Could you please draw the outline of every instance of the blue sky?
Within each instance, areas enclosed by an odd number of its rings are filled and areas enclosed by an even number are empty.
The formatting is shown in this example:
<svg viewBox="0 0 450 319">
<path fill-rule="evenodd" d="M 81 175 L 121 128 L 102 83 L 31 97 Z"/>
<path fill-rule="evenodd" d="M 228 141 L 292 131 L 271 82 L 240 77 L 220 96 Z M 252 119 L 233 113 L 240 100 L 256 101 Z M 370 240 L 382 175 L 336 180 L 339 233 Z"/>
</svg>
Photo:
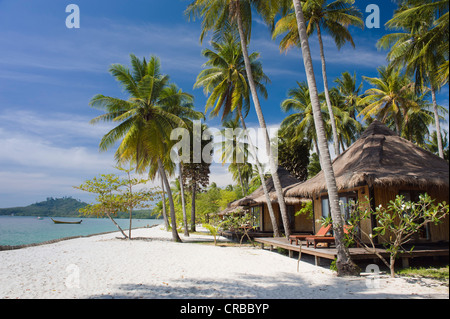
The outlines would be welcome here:
<svg viewBox="0 0 450 319">
<path fill-rule="evenodd" d="M 98 144 L 102 136 L 112 127 L 108 124 L 90 125 L 88 121 L 101 113 L 88 105 L 90 99 L 97 93 L 125 98 L 120 87 L 107 71 L 112 63 L 128 64 L 130 52 L 140 57 L 158 56 L 161 60 L 163 73 L 169 74 L 172 81 L 184 90 L 194 95 L 196 108 L 203 112 L 206 98 L 201 90 L 193 90 L 193 85 L 204 61 L 200 51 L 209 44 L 199 44 L 200 24 L 189 22 L 182 14 L 189 0 L 108 0 L 38 0 L 0 0 L 0 207 L 23 206 L 51 197 L 71 196 L 90 202 L 91 197 L 77 191 L 71 187 L 102 173 L 114 172 L 113 150 L 102 154 L 98 150 Z M 260 51 L 264 69 L 273 82 L 268 86 L 269 98 L 261 103 L 268 126 L 277 127 L 286 115 L 279 109 L 288 89 L 298 81 L 306 81 L 300 50 L 292 50 L 285 54 L 280 54 L 277 42 L 271 40 L 267 28 L 255 17 L 250 51 Z M 379 5 L 381 12 L 381 29 L 352 30 L 357 47 L 345 46 L 338 52 L 329 36 L 324 37 L 330 83 L 344 71 L 356 72 L 358 76 L 377 76 L 376 67 L 385 64 L 386 53 L 378 51 L 375 46 L 377 40 L 386 32 L 383 26 L 392 16 L 395 5 L 389 0 L 356 1 L 362 12 L 371 3 Z M 79 5 L 81 16 L 81 28 L 68 30 L 64 21 L 69 14 L 64 9 L 71 3 Z M 211 180 L 223 187 L 232 182 L 225 166 L 213 165 Z M 317 39 L 313 36 L 311 43 L 318 86 L 322 87 Z M 448 105 L 448 85 L 439 95 L 440 105 Z M 252 109 L 248 118 L 249 126 L 258 127 L 256 115 Z M 207 120 L 210 126 L 220 127 L 219 120 Z M 448 122 L 443 125 L 448 130 Z"/>
</svg>

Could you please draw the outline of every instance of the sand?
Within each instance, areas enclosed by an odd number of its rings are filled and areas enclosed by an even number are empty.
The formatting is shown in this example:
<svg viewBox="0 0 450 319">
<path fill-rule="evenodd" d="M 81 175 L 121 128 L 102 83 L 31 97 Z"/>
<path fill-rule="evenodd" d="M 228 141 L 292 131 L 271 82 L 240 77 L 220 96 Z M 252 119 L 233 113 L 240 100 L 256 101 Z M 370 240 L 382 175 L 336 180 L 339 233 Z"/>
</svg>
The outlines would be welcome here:
<svg viewBox="0 0 450 319">
<path fill-rule="evenodd" d="M 117 240 L 118 233 L 64 241 L 52 244 L 11 251 L 0 251 L 0 298 L 4 299 L 107 298 L 159 298 L 194 299 L 207 298 L 230 299 L 234 298 L 271 299 L 351 298 L 449 298 L 448 287 L 437 281 L 425 279 L 379 277 L 374 284 L 363 277 L 339 278 L 330 269 L 315 266 L 311 259 L 306 257 L 300 263 L 300 271 L 297 273 L 297 260 L 278 253 L 251 247 L 218 247 L 197 242 L 213 238 L 206 235 L 192 235 L 188 238 L 181 236 L 185 243 L 175 243 L 171 241 L 171 234 L 158 227 L 135 230 L 132 236 L 144 238 L 136 241 Z"/>
</svg>

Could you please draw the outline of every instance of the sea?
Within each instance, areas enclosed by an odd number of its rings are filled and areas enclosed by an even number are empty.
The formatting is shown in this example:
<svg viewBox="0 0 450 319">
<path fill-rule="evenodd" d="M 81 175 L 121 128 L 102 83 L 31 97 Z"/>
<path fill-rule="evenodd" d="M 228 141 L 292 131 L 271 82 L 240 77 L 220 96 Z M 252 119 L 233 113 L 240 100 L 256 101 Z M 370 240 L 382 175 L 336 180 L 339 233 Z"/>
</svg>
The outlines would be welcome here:
<svg viewBox="0 0 450 319">
<path fill-rule="evenodd" d="M 106 232 L 119 231 L 110 219 L 98 218 L 71 218 L 53 217 L 54 220 L 71 222 L 83 220 L 81 224 L 55 224 L 50 217 L 44 217 L 40 219 L 36 217 L 8 216 L 0 216 L 0 246 L 10 246 L 34 244 L 41 243 L 46 241 L 70 237 L 94 235 Z M 147 219 L 133 219 L 132 224 L 132 229 L 152 226 L 163 223 L 163 220 Z M 115 219 L 122 229 L 128 230 L 129 226 L 129 219 Z"/>
</svg>

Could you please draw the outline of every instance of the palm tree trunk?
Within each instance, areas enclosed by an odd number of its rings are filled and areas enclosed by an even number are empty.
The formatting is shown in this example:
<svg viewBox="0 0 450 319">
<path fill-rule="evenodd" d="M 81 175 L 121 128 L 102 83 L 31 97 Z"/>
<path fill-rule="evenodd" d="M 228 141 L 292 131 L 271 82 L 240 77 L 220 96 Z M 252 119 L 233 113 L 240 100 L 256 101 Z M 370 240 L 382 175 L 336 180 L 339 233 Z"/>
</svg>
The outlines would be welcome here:
<svg viewBox="0 0 450 319">
<path fill-rule="evenodd" d="M 333 222 L 334 236 L 336 241 L 337 251 L 337 260 L 336 264 L 338 273 L 338 276 L 354 275 L 357 274 L 357 266 L 352 262 L 349 251 L 344 242 L 344 236 L 343 221 L 340 210 L 338 193 L 337 189 L 336 182 L 329 151 L 321 112 L 317 88 L 314 73 L 312 60 L 306 30 L 305 21 L 300 0 L 293 0 L 298 27 L 299 36 L 300 38 L 304 64 L 309 88 L 315 124 L 320 152 L 322 169 L 323 169 L 327 186 L 331 211 Z"/>
<path fill-rule="evenodd" d="M 170 212 L 172 237 L 174 242 L 182 242 L 178 234 L 177 229 L 176 221 L 175 208 L 173 199 L 172 194 L 168 180 L 166 175 L 164 166 L 161 160 L 162 159 L 158 159 L 158 166 L 159 170 L 164 182 L 165 188 L 166 188 L 169 201 Z"/>
<path fill-rule="evenodd" d="M 239 178 L 240 183 L 243 195 L 245 196 L 247 195 L 246 188 L 245 190 L 244 186 L 241 170 L 240 165 L 242 165 L 238 163 L 236 164 L 237 166 Z"/>
<path fill-rule="evenodd" d="M 165 196 L 165 190 L 163 177 L 161 173 L 159 171 L 161 180 L 162 198 L 162 206 L 163 210 L 162 212 L 166 230 L 167 232 L 170 228 L 169 221 L 168 221 L 166 205 Z"/>
<path fill-rule="evenodd" d="M 439 157 L 444 158 L 444 156 L 442 140 L 440 125 L 439 115 L 437 105 L 436 95 L 436 91 L 433 84 L 431 82 L 431 93 L 433 106 L 435 119 L 435 123 L 437 136 L 438 148 L 439 153 Z"/>
<path fill-rule="evenodd" d="M 182 173 L 183 175 L 182 165 L 180 161 L 179 166 L 179 174 L 180 174 L 179 178 L 181 195 L 182 207 L 183 213 L 184 233 L 185 236 L 189 237 L 188 225 L 187 220 L 186 206 L 184 194 L 183 177 Z"/>
<path fill-rule="evenodd" d="M 133 208 L 131 203 L 129 206 L 129 236 L 128 236 L 131 241 L 132 238 L 132 216 Z M 132 189 L 131 180 L 130 171 L 127 172 L 128 175 L 129 187 L 130 201 L 132 201 Z"/>
<path fill-rule="evenodd" d="M 324 86 L 324 91 L 327 105 L 329 113 L 332 130 L 333 136 L 334 147 L 336 156 L 340 155 L 339 142 L 336 125 L 336 121 L 332 107 L 330 98 L 329 94 L 329 90 L 327 77 L 326 64 L 323 44 L 320 26 L 318 22 L 316 22 L 317 31 L 320 49 L 320 53 L 322 66 L 322 70 Z"/>
<path fill-rule="evenodd" d="M 241 44 L 247 75 L 252 96 L 260 126 L 265 132 L 264 136 L 266 144 L 266 150 L 269 160 L 272 177 L 277 196 L 284 227 L 286 237 L 290 237 L 291 233 L 290 225 L 281 185 L 278 174 L 278 163 L 275 163 L 270 143 L 270 140 L 267 129 L 256 88 L 255 82 L 253 77 L 251 65 L 249 57 L 246 38 L 243 27 L 240 9 L 238 4 L 236 9 L 238 26 L 240 36 Z"/>
<path fill-rule="evenodd" d="M 258 159 L 256 149 L 250 137 L 249 138 L 249 142 L 251 149 L 252 153 L 255 154 L 255 160 L 257 168 L 260 178 L 267 204 L 268 209 L 274 233 L 274 237 L 279 237 L 281 236 L 271 202 L 270 196 L 268 191 L 261 164 Z M 238 112 L 244 131 L 247 131 L 246 123 L 242 114 L 241 108 L 239 106 Z"/>
<path fill-rule="evenodd" d="M 195 219 L 196 211 L 195 203 L 196 191 L 196 186 L 195 181 L 194 184 L 192 186 L 192 196 L 191 203 L 192 201 L 191 208 L 191 232 L 195 232 L 196 230 L 196 223 Z"/>
</svg>

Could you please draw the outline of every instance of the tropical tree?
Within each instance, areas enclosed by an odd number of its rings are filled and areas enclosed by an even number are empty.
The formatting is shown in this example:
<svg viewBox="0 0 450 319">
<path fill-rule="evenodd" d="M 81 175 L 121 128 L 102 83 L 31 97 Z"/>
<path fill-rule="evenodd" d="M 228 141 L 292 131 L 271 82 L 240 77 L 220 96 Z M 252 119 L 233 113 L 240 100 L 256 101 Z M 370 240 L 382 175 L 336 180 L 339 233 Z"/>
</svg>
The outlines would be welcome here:
<svg viewBox="0 0 450 319">
<path fill-rule="evenodd" d="M 308 39 L 305 20 L 302 7 L 300 0 L 293 0 L 297 23 L 300 42 L 310 95 L 316 131 L 317 132 L 318 146 L 320 152 L 321 164 L 326 181 L 329 198 L 331 215 L 333 220 L 333 227 L 336 240 L 337 254 L 337 258 L 336 265 L 339 276 L 353 275 L 358 272 L 357 267 L 352 261 L 348 249 L 345 245 L 345 236 L 343 226 L 343 217 L 342 219 L 339 203 L 339 198 L 336 184 L 336 180 L 333 169 L 330 154 L 327 143 L 326 135 L 320 107 L 319 94 L 317 88 L 310 49 Z"/>
<path fill-rule="evenodd" d="M 361 124 L 354 118 L 351 113 L 347 111 L 347 100 L 345 96 L 341 94 L 337 88 L 332 88 L 329 93 L 333 111 L 336 121 L 336 129 L 338 133 L 338 141 L 343 151 L 355 141 L 361 132 L 362 128 Z M 331 120 L 331 116 L 329 114 L 328 118 Z M 326 125 L 331 126 L 331 124 L 326 123 Z"/>
<path fill-rule="evenodd" d="M 266 152 L 269 159 L 272 176 L 278 199 L 278 201 L 286 235 L 289 236 L 291 232 L 286 206 L 279 177 L 277 171 L 279 166 L 275 162 L 274 156 L 271 148 L 270 139 L 258 94 L 258 88 L 255 81 L 252 69 L 252 65 L 248 51 L 248 44 L 251 37 L 252 9 L 259 13 L 268 24 L 271 24 L 275 13 L 282 9 L 287 1 L 273 0 L 262 1 L 252 0 L 195 0 L 189 6 L 186 11 L 190 18 L 202 17 L 202 29 L 200 40 L 202 41 L 208 32 L 213 31 L 216 39 L 221 37 L 231 30 L 238 30 L 245 64 L 247 78 L 253 102 L 260 126 L 265 132 L 264 136 L 266 145 Z"/>
<path fill-rule="evenodd" d="M 201 137 L 200 148 L 202 151 L 202 155 L 207 155 L 203 153 L 209 146 L 212 141 L 211 139 L 204 139 L 206 135 L 210 134 L 206 125 L 201 123 L 195 124 L 199 128 L 190 127 L 191 132 L 197 131 L 190 135 L 190 155 L 191 161 L 187 163 L 183 163 L 183 167 L 182 182 L 191 193 L 191 223 L 190 227 L 192 232 L 196 232 L 196 194 L 209 185 L 209 178 L 211 161 L 209 161 L 207 157 L 201 156 L 199 160 L 200 161 L 194 160 L 196 151 L 194 145 L 194 139 Z M 213 149 L 210 149 L 208 156 L 212 156 Z"/>
<path fill-rule="evenodd" d="M 406 74 L 402 74 L 401 69 L 391 66 L 387 67 L 382 67 L 378 68 L 379 78 L 374 78 L 364 77 L 365 80 L 373 86 L 364 93 L 364 97 L 358 103 L 365 106 L 361 113 L 364 117 L 363 120 L 367 120 L 370 116 L 378 119 L 382 122 L 388 124 L 392 121 L 394 123 L 395 131 L 402 136 L 402 127 L 407 112 L 409 108 L 419 109 L 419 106 L 413 97 L 413 84 L 410 79 Z"/>
<path fill-rule="evenodd" d="M 202 54 L 209 60 L 205 63 L 205 69 L 199 74 L 195 86 L 196 88 L 203 87 L 205 94 L 210 94 L 206 104 L 206 112 L 212 107 L 211 115 L 216 116 L 222 111 L 223 113 L 222 120 L 233 112 L 237 113 L 244 131 L 247 132 L 247 127 L 245 121 L 247 115 L 250 107 L 250 96 L 248 80 L 242 48 L 237 39 L 229 33 L 224 35 L 224 39 L 221 43 L 213 42 L 211 43 L 213 50 L 205 49 Z M 259 54 L 254 53 L 249 56 L 253 76 L 253 80 L 259 92 L 265 97 L 267 97 L 267 92 L 264 84 L 269 81 L 268 77 L 263 72 L 261 63 L 257 61 Z M 250 137 L 248 140 L 251 152 L 254 156 L 258 173 L 262 183 L 265 196 L 268 203 L 270 198 L 266 185 L 262 166 L 258 159 L 257 151 Z M 275 236 L 279 236 L 279 230 L 273 209 L 270 204 L 268 208 Z"/>
<path fill-rule="evenodd" d="M 178 93 L 182 93 L 175 84 L 171 84 L 168 88 L 168 94 L 171 98 L 168 104 L 163 106 L 164 110 L 181 118 L 185 122 L 188 129 L 191 129 L 190 134 L 193 135 L 192 128 L 193 130 L 192 120 L 199 120 L 204 119 L 204 114 L 200 112 L 194 110 L 194 106 L 191 99 L 185 99 L 182 94 L 176 94 Z M 189 237 L 189 229 L 187 221 L 187 216 L 185 194 L 183 179 L 183 165 L 182 157 L 178 157 L 178 168 L 179 174 L 178 179 L 178 183 L 180 191 L 180 195 L 183 217 L 184 232 L 184 236 Z M 179 152 L 182 150 L 178 150 Z"/>
<path fill-rule="evenodd" d="M 340 93 L 345 99 L 344 104 L 345 110 L 349 113 L 352 118 L 356 120 L 358 115 L 362 109 L 358 103 L 360 99 L 361 91 L 363 87 L 363 82 L 361 82 L 359 86 L 357 86 L 356 73 L 352 76 L 349 72 L 343 72 L 340 78 L 337 78 L 334 82 L 338 85 L 336 86 Z"/>
<path fill-rule="evenodd" d="M 170 106 L 174 99 L 191 101 L 194 97 L 179 90 L 173 91 L 169 84 L 169 77 L 160 73 L 160 61 L 153 55 L 148 62 L 145 58 L 140 60 L 132 54 L 131 59 L 132 70 L 122 64 L 113 64 L 110 68 L 110 72 L 121 85 L 129 96 L 127 100 L 97 94 L 90 102 L 91 106 L 105 111 L 106 113 L 93 119 L 91 123 L 97 123 L 101 121 L 119 123 L 101 139 L 99 148 L 104 152 L 120 141 L 118 148 L 115 154 L 115 158 L 119 163 L 130 162 L 135 163 L 137 172 L 143 172 L 151 166 L 156 164 L 165 186 L 169 201 L 173 241 L 181 241 L 177 232 L 174 203 L 165 169 L 164 161 L 171 148 L 170 133 L 174 127 L 185 127 L 184 121 L 177 116 L 165 110 L 165 106 Z"/>
<path fill-rule="evenodd" d="M 328 4 L 326 0 L 309 0 L 304 2 L 303 9 L 304 15 L 307 22 L 307 32 L 308 36 L 312 35 L 316 30 L 318 36 L 324 86 L 324 92 L 330 118 L 330 122 L 332 130 L 334 146 L 336 154 L 340 154 L 338 135 L 332 104 L 330 98 L 324 48 L 322 36 L 322 32 L 327 32 L 334 40 L 339 50 L 346 42 L 350 42 L 354 48 L 355 44 L 348 28 L 351 25 L 363 28 L 364 24 L 362 20 L 362 15 L 358 8 L 354 5 L 355 0 L 337 0 Z M 282 34 L 287 33 L 281 42 L 280 47 L 283 52 L 294 46 L 299 46 L 300 44 L 295 13 L 292 13 L 279 20 L 273 33 L 274 38 Z"/>
<path fill-rule="evenodd" d="M 436 131 L 438 135 L 439 151 L 439 156 L 443 158 L 443 147 L 441 143 L 441 133 L 438 108 L 436 97 L 436 93 L 441 85 L 446 82 L 442 78 L 442 71 L 445 75 L 445 67 L 447 67 L 446 73 L 448 74 L 448 7 L 449 1 L 434 1 L 428 0 L 419 2 L 414 0 L 404 0 L 400 2 L 400 7 L 394 16 L 386 25 L 390 29 L 394 29 L 404 31 L 386 35 L 378 42 L 378 46 L 382 48 L 391 48 L 387 58 L 393 65 L 406 67 L 406 72 L 415 75 L 416 91 L 423 92 L 425 84 L 429 84 L 431 89 L 431 94 L 434 110 Z"/>
<path fill-rule="evenodd" d="M 238 118 L 232 120 L 224 121 L 222 124 L 224 128 L 221 132 L 222 138 L 220 145 L 222 152 L 221 158 L 222 164 L 229 163 L 229 170 L 231 173 L 236 170 L 237 174 L 233 174 L 233 178 L 240 184 L 244 196 L 248 195 L 247 194 L 248 177 L 245 184 L 242 171 L 245 166 L 247 166 L 250 154 L 248 149 L 249 145 L 245 140 L 247 137 L 244 131 L 241 130 L 240 119 Z"/>
<path fill-rule="evenodd" d="M 314 147 L 318 153 L 319 151 L 312 107 L 308 85 L 304 82 L 297 82 L 297 87 L 289 89 L 288 94 L 288 98 L 283 101 L 280 108 L 285 112 L 290 112 L 294 111 L 294 113 L 286 117 L 281 124 L 281 135 L 293 140 L 300 139 L 306 139 L 313 142 Z"/>
</svg>

